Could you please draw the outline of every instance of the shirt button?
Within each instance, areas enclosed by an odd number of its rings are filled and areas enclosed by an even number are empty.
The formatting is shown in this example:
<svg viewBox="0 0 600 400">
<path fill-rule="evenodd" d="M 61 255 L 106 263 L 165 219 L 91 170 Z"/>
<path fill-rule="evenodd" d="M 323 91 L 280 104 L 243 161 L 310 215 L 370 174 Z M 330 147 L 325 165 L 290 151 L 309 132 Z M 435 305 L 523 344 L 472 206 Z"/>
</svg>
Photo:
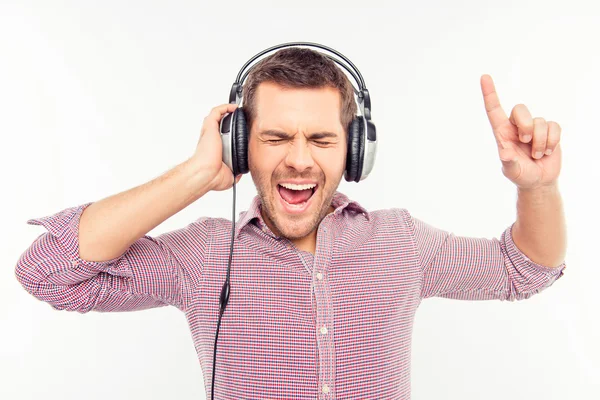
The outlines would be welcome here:
<svg viewBox="0 0 600 400">
<path fill-rule="evenodd" d="M 320 332 L 323 334 L 327 334 L 328 330 L 327 330 L 326 326 L 324 326 L 320 328 Z"/>
<path fill-rule="evenodd" d="M 323 278 L 323 276 L 321 272 L 317 272 L 316 276 L 318 280 L 322 280 Z"/>
<path fill-rule="evenodd" d="M 324 393 L 328 393 L 330 389 L 329 388 L 327 384 L 324 384 L 322 387 L 322 392 Z"/>
</svg>

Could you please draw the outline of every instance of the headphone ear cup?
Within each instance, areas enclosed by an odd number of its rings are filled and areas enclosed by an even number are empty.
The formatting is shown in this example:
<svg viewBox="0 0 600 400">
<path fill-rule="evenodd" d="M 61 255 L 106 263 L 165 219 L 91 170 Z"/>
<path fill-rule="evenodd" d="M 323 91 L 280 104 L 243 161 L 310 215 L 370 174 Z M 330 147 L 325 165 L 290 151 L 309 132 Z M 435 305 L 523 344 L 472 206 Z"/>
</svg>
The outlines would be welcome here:
<svg viewBox="0 0 600 400">
<path fill-rule="evenodd" d="M 242 107 L 239 107 L 234 110 L 233 120 L 232 145 L 232 159 L 234 176 L 247 173 L 249 171 L 248 164 L 248 128 L 247 128 L 245 115 Z"/>
<path fill-rule="evenodd" d="M 362 118 L 356 118 L 353 119 L 348 128 L 348 145 L 346 161 L 346 168 L 345 179 L 349 182 L 359 182 L 361 176 L 363 156 L 364 150 L 363 145 L 364 137 Z"/>
</svg>

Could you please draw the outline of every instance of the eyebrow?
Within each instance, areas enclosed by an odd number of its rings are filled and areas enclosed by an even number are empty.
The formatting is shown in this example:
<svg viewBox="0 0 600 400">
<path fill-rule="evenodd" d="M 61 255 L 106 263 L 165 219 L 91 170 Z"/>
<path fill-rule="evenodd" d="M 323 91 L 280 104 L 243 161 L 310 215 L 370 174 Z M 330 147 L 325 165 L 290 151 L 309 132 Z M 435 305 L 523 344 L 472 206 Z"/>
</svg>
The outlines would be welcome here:
<svg viewBox="0 0 600 400">
<path fill-rule="evenodd" d="M 269 136 L 276 137 L 282 139 L 287 139 L 292 136 L 284 132 L 276 130 L 264 130 L 260 132 L 259 131 L 259 135 L 264 136 Z M 319 132 L 315 132 L 308 135 L 309 139 L 318 139 L 316 140 L 327 138 L 337 138 L 338 136 L 337 134 L 332 132 L 326 131 Z"/>
</svg>

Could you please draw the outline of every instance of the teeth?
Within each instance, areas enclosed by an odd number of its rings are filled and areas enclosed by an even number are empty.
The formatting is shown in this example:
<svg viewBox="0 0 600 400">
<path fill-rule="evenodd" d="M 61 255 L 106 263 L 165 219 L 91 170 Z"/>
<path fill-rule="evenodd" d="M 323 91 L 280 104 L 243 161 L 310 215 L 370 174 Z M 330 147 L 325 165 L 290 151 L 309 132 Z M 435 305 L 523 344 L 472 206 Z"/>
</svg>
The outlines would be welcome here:
<svg viewBox="0 0 600 400">
<path fill-rule="evenodd" d="M 298 185 L 300 184 L 284 183 L 280 183 L 281 186 L 291 190 L 305 190 L 314 188 L 317 185 L 315 184 L 304 184 Z"/>
</svg>

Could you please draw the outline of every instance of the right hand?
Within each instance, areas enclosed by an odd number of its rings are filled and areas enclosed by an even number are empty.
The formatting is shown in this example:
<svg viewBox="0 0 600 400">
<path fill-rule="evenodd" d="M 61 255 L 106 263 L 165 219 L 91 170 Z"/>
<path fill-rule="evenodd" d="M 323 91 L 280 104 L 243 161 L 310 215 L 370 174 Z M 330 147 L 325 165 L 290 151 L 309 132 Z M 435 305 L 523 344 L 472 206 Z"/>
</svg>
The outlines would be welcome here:
<svg viewBox="0 0 600 400">
<path fill-rule="evenodd" d="M 206 172 L 209 183 L 210 190 L 220 191 L 228 189 L 233 186 L 233 175 L 232 171 L 222 160 L 222 145 L 219 128 L 220 122 L 227 112 L 231 113 L 237 108 L 237 104 L 227 103 L 213 108 L 208 115 L 204 118 L 200 136 L 195 153 L 191 158 L 192 162 L 196 163 L 202 171 Z M 238 183 L 242 175 L 238 175 L 235 180 Z"/>
</svg>

